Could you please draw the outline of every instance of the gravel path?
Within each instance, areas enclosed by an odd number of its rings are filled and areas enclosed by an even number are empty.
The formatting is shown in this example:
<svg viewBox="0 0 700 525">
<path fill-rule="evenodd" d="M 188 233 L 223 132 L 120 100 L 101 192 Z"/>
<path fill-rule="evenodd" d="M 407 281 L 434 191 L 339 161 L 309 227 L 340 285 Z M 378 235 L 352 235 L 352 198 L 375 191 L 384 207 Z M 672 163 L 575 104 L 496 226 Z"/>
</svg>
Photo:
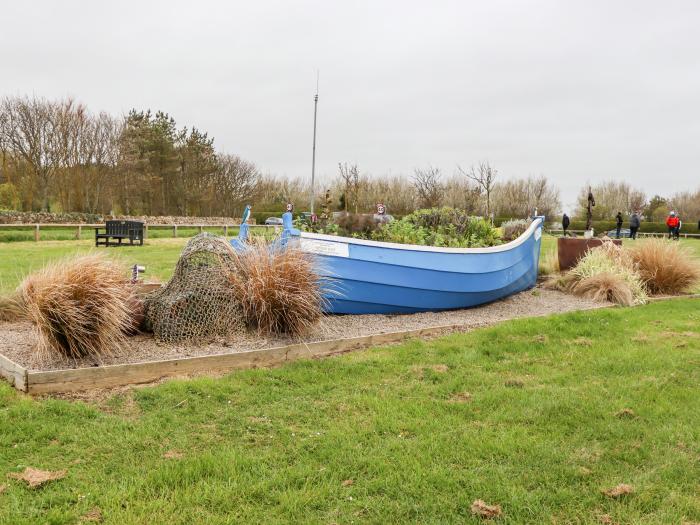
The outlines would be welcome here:
<svg viewBox="0 0 700 525">
<path fill-rule="evenodd" d="M 197 346 L 158 343 L 149 335 L 130 336 L 128 345 L 119 355 L 103 358 L 100 363 L 91 358 L 77 361 L 54 358 L 40 362 L 35 356 L 36 338 L 32 325 L 28 322 L 0 323 L 0 353 L 26 368 L 41 370 L 50 370 L 170 359 L 196 356 L 220 354 L 280 346 L 302 341 L 306 342 L 355 337 L 447 325 L 459 325 L 466 330 L 489 325 L 505 320 L 596 308 L 607 305 L 539 287 L 533 290 L 522 292 L 500 301 L 471 309 L 401 315 L 354 315 L 326 317 L 315 332 L 299 340 L 286 337 L 269 338 L 237 334 L 225 339 L 216 339 Z"/>
</svg>

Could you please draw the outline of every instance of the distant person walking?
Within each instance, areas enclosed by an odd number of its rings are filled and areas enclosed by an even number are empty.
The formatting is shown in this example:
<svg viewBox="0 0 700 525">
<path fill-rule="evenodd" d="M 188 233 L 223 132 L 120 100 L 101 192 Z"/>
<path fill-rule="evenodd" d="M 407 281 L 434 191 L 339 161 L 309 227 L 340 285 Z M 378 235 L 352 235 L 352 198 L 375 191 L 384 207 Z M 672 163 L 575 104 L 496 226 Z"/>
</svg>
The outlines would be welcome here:
<svg viewBox="0 0 700 525">
<path fill-rule="evenodd" d="M 564 213 L 562 220 L 563 235 L 565 238 L 568 234 L 567 230 L 570 224 L 570 219 L 566 213 Z"/>
<path fill-rule="evenodd" d="M 634 212 L 631 217 L 629 222 L 630 228 L 630 239 L 636 240 L 637 236 L 637 232 L 640 226 L 640 217 L 638 212 Z"/>
<path fill-rule="evenodd" d="M 669 237 L 675 240 L 679 240 L 679 234 L 681 226 L 681 222 L 675 211 L 671 211 L 666 221 L 668 227 L 669 233 Z"/>
<path fill-rule="evenodd" d="M 621 234 L 621 230 L 623 223 L 623 218 L 621 212 L 618 211 L 617 215 L 616 216 L 616 238 L 619 239 Z"/>
</svg>

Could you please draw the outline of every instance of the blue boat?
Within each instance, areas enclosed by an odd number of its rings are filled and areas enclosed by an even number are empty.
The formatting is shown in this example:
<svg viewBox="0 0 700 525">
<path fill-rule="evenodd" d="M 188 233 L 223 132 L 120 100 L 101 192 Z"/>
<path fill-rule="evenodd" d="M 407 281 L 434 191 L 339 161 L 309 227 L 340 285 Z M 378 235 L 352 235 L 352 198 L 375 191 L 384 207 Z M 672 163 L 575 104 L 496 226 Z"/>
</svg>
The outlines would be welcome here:
<svg viewBox="0 0 700 525">
<path fill-rule="evenodd" d="M 390 243 L 305 232 L 293 228 L 291 213 L 284 213 L 284 228 L 279 241 L 280 245 L 298 244 L 302 250 L 317 256 L 319 275 L 332 281 L 333 287 L 327 294 L 327 312 L 339 314 L 374 314 L 407 313 L 467 308 L 495 301 L 535 286 L 538 274 L 538 266 L 544 217 L 536 217 L 521 236 L 507 244 L 482 248 L 448 248 Z"/>
</svg>

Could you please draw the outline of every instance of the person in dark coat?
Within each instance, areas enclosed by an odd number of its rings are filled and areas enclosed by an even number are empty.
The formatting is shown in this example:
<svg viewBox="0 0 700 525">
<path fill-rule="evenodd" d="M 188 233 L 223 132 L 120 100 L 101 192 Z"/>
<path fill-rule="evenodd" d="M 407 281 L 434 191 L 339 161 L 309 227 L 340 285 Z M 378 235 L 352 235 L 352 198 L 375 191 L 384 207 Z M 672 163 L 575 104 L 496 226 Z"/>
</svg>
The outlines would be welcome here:
<svg viewBox="0 0 700 525">
<path fill-rule="evenodd" d="M 623 218 L 621 212 L 618 211 L 618 213 L 616 216 L 616 238 L 619 239 L 621 234 L 621 230 L 623 223 Z"/>
<path fill-rule="evenodd" d="M 570 224 L 570 220 L 567 214 L 565 212 L 562 219 L 563 236 L 566 237 L 568 234 L 567 230 Z"/>
<path fill-rule="evenodd" d="M 630 238 L 636 240 L 637 232 L 640 226 L 640 218 L 638 212 L 634 212 L 631 217 L 629 222 L 630 228 Z"/>
</svg>

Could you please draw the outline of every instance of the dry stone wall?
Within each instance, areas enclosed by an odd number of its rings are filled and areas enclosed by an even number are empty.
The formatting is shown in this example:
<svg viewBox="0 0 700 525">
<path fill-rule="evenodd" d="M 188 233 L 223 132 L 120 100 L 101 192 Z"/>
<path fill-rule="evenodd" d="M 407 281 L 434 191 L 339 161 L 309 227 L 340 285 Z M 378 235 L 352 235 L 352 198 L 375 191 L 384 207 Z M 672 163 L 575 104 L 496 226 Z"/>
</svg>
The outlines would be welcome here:
<svg viewBox="0 0 700 525">
<path fill-rule="evenodd" d="M 0 211 L 0 224 L 99 224 L 112 219 L 136 220 L 151 225 L 172 225 L 193 224 L 232 225 L 240 223 L 240 218 L 222 217 L 199 217 L 177 216 L 138 216 L 116 215 L 116 216 L 81 213 L 22 212 L 14 211 Z M 250 223 L 255 223 L 251 218 Z"/>
</svg>

